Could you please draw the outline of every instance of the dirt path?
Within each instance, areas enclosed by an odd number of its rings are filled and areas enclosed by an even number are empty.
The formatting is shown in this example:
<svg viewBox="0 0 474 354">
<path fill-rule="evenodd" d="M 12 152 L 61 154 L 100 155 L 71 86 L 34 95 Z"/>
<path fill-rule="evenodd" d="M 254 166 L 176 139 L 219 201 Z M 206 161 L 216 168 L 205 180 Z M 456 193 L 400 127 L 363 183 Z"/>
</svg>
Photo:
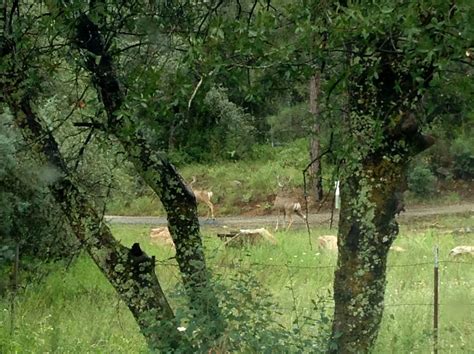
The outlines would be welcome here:
<svg viewBox="0 0 474 354">
<path fill-rule="evenodd" d="M 245 217 L 241 216 L 219 217 L 214 221 L 201 219 L 200 220 L 202 226 L 212 226 L 221 227 L 225 226 L 232 227 L 261 227 L 267 225 L 274 225 L 276 222 L 276 215 L 265 215 L 267 216 Z M 463 213 L 470 213 L 474 216 L 474 203 L 463 203 L 454 205 L 434 207 L 419 207 L 409 208 L 398 217 L 402 220 L 417 217 Z M 161 225 L 166 225 L 166 218 L 162 217 L 142 216 L 123 216 L 107 215 L 106 220 L 113 224 L 138 224 Z M 309 214 L 309 221 L 310 225 L 317 224 L 329 223 L 331 218 L 331 213 L 324 212 L 319 214 Z M 303 226 L 303 222 L 300 218 L 295 217 L 294 225 Z M 334 218 L 334 223 L 337 221 L 338 217 L 335 211 Z"/>
</svg>

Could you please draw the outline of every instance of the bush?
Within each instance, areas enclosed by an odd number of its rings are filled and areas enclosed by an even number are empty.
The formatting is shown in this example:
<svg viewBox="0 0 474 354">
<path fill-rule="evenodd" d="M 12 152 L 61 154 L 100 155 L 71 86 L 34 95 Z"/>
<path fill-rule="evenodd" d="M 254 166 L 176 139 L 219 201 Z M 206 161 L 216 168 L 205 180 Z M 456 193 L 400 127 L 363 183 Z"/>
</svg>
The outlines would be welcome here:
<svg viewBox="0 0 474 354">
<path fill-rule="evenodd" d="M 275 319 L 275 313 L 281 312 L 281 308 L 267 289 L 245 267 L 230 276 L 227 272 L 215 275 L 214 288 L 218 296 L 219 306 L 226 326 L 223 335 L 217 341 L 214 337 L 216 323 L 209 329 L 209 322 L 203 322 L 203 318 L 186 307 L 179 308 L 176 312 L 176 321 L 183 329 L 183 345 L 176 352 L 198 352 L 203 353 L 214 352 L 237 353 L 281 353 L 302 352 L 310 348 L 315 352 L 322 352 L 326 345 L 330 322 L 323 323 L 319 321 L 324 311 L 323 307 L 315 304 L 314 313 L 320 317 L 302 319 L 300 325 L 315 329 L 310 336 L 301 336 L 299 325 L 295 323 L 292 329 L 287 329 Z M 181 296 L 185 289 L 177 289 L 174 296 Z M 162 352 L 169 352 L 171 348 L 165 347 Z M 192 348 L 187 347 L 187 343 L 192 344 Z"/>
<path fill-rule="evenodd" d="M 436 188 L 436 178 L 430 169 L 424 164 L 414 163 L 408 173 L 408 189 L 412 192 L 419 197 L 431 196 L 435 194 Z"/>
<path fill-rule="evenodd" d="M 2 127 L 0 131 L 0 177 L 0 239 L 2 239 L 2 246 L 0 250 L 0 261 L 10 262 L 12 257 L 12 250 L 19 244 L 21 256 L 29 255 L 41 259 L 62 257 L 69 254 L 69 242 L 66 229 L 61 221 L 62 215 L 49 193 L 48 186 L 57 176 L 57 171 L 48 166 L 39 164 L 30 156 L 24 153 L 20 147 L 21 140 L 11 125 L 10 118 L 5 114 L 0 116 L 0 123 Z"/>
<path fill-rule="evenodd" d="M 225 159 L 233 160 L 245 158 L 251 153 L 251 149 L 256 141 L 256 130 L 253 125 L 253 117 L 237 105 L 229 100 L 226 91 L 221 88 L 213 88 L 207 94 L 204 101 L 210 115 L 216 123 L 210 137 L 210 142 L 213 154 Z"/>
<path fill-rule="evenodd" d="M 470 179 L 474 178 L 474 148 L 472 142 L 472 138 L 457 138 L 451 147 L 451 151 L 453 158 L 453 168 L 454 176 L 461 179 Z"/>
</svg>

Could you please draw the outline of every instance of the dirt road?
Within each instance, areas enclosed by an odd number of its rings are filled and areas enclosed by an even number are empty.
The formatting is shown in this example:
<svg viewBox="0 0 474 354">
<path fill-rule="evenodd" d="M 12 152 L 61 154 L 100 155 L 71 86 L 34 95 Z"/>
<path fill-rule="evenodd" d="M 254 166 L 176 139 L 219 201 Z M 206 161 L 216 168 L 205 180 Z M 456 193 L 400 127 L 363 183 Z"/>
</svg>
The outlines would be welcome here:
<svg viewBox="0 0 474 354">
<path fill-rule="evenodd" d="M 220 227 L 224 226 L 233 227 L 261 227 L 267 225 L 274 225 L 276 222 L 276 215 L 267 215 L 263 216 L 249 217 L 244 216 L 218 217 L 214 220 L 199 219 L 202 226 L 215 226 Z M 417 217 L 463 213 L 469 213 L 474 216 L 474 203 L 463 203 L 454 205 L 434 207 L 419 207 L 409 208 L 398 217 L 402 220 Z M 167 225 L 166 218 L 162 217 L 142 216 L 125 216 L 107 215 L 106 220 L 113 224 L 138 224 L 161 225 Z M 325 213 L 313 214 L 309 214 L 309 225 L 318 224 L 329 223 L 331 218 L 331 213 L 323 212 Z M 295 215 L 294 226 L 304 226 L 303 221 Z M 334 224 L 338 218 L 337 211 L 334 212 Z"/>
</svg>

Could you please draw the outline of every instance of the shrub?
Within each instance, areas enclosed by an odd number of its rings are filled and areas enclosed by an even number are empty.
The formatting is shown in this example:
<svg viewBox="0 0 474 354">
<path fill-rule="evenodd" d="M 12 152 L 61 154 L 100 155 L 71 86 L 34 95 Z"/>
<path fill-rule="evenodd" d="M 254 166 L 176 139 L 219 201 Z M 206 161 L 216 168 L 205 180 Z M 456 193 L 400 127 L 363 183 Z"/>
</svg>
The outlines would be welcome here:
<svg viewBox="0 0 474 354">
<path fill-rule="evenodd" d="M 461 137 L 461 138 L 456 139 L 451 148 L 451 152 L 453 157 L 453 170 L 455 177 L 463 179 L 470 179 L 474 178 L 474 148 L 472 142 L 472 138 L 465 139 Z"/>
<path fill-rule="evenodd" d="M 211 134 L 210 141 L 214 155 L 218 156 L 225 159 L 234 160 L 249 156 L 252 147 L 255 143 L 256 130 L 253 125 L 253 117 L 236 104 L 230 101 L 224 88 L 213 88 L 206 95 L 204 102 L 209 112 L 216 124 Z"/>
<path fill-rule="evenodd" d="M 0 239 L 2 239 L 2 247 L 0 251 L 0 261 L 11 261 L 12 251 L 18 243 L 21 256 L 28 255 L 43 259 L 51 257 L 59 257 L 69 254 L 69 241 L 66 230 L 61 221 L 62 215 L 49 193 L 48 186 L 57 176 L 57 172 L 49 166 L 40 164 L 19 149 L 21 140 L 11 125 L 9 117 L 5 114 L 0 116 L 2 128 L 10 128 L 0 130 L 0 176 Z"/>
<path fill-rule="evenodd" d="M 435 193 L 436 189 L 436 178 L 429 168 L 423 164 L 413 164 L 411 169 L 408 173 L 408 189 L 412 192 L 419 197 L 427 196 L 431 196 Z"/>
<path fill-rule="evenodd" d="M 308 336 L 301 336 L 299 325 L 295 324 L 293 328 L 287 329 L 275 319 L 275 313 L 280 313 L 281 309 L 267 288 L 260 283 L 253 274 L 244 267 L 229 276 L 228 271 L 223 274 L 215 275 L 214 286 L 219 299 L 219 303 L 225 326 L 223 336 L 216 341 L 213 335 L 215 328 L 209 328 L 209 322 L 202 322 L 203 318 L 194 314 L 192 310 L 183 307 L 176 310 L 176 321 L 183 330 L 183 343 L 177 352 L 199 352 L 203 353 L 212 352 L 241 353 L 279 353 L 302 352 L 309 347 L 315 352 L 322 352 L 325 347 L 330 321 L 326 321 L 326 325 L 320 322 L 318 318 L 308 318 L 306 325 L 312 328 L 314 324 L 318 326 L 319 332 Z M 315 305 L 315 312 L 321 315 L 324 309 Z M 182 296 L 183 289 L 176 291 L 175 296 Z M 170 348 L 164 347 L 162 352 L 167 352 Z M 185 347 L 192 343 L 192 348 Z"/>
</svg>

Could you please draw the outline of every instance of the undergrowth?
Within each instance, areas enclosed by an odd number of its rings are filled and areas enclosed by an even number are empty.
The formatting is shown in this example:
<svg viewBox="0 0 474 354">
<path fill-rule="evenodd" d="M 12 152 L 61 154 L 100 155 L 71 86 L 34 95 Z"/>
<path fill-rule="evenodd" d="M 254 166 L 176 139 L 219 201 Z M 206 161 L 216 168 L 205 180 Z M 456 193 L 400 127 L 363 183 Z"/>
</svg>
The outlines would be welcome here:
<svg viewBox="0 0 474 354">
<path fill-rule="evenodd" d="M 223 337 L 213 345 L 213 351 L 242 353 L 308 353 L 321 352 L 327 343 L 333 309 L 332 284 L 337 255 L 317 248 L 317 236 L 325 234 L 335 234 L 334 230 L 315 225 L 312 230 L 311 249 L 308 236 L 304 231 L 282 232 L 277 234 L 278 245 L 262 245 L 239 248 L 225 248 L 216 236 L 217 228 L 204 229 L 204 243 L 209 267 L 212 271 L 214 284 L 227 325 Z M 433 279 L 433 246 L 440 245 L 440 351 L 448 353 L 474 352 L 474 308 L 472 302 L 474 291 L 473 258 L 449 258 L 449 250 L 456 245 L 468 244 L 472 238 L 473 219 L 468 215 L 418 219 L 403 225 L 395 245 L 405 248 L 406 252 L 389 254 L 386 306 L 379 336 L 374 352 L 379 353 L 430 352 L 432 347 Z M 67 268 L 63 263 L 47 264 L 48 274 L 40 280 L 34 280 L 34 274 L 29 274 L 13 301 L 7 291 L 0 300 L 0 353 L 27 352 L 147 353 L 146 344 L 133 318 L 100 272 L 86 255 L 82 255 Z M 114 234 L 127 246 L 139 241 L 146 253 L 157 256 L 157 276 L 188 338 L 206 353 L 209 345 L 198 331 L 199 324 L 186 309 L 173 248 L 149 244 L 148 235 L 151 225 L 113 225 Z M 15 308 L 13 319 L 10 312 L 12 300 Z"/>
</svg>

